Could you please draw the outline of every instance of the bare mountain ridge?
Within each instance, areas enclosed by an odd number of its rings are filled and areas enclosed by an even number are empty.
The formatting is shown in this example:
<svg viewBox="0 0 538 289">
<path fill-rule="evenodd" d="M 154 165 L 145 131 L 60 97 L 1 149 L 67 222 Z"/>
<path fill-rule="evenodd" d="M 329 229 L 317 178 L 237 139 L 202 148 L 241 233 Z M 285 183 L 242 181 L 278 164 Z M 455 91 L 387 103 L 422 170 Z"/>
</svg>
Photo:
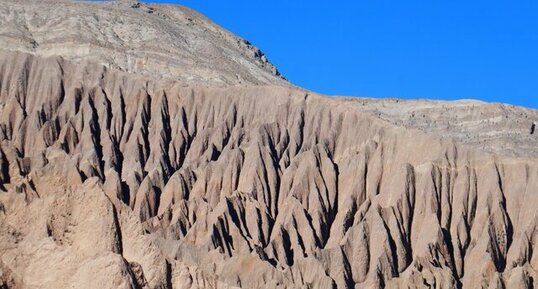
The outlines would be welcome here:
<svg viewBox="0 0 538 289">
<path fill-rule="evenodd" d="M 473 108 L 457 103 L 331 98 L 294 88 L 278 86 L 243 86 L 215 87 L 118 71 L 87 60 L 75 61 L 4 50 L 0 55 L 0 281 L 3 288 L 422 288 L 534 288 L 538 267 L 535 245 L 538 164 L 532 150 L 532 136 L 527 129 L 536 112 L 515 107 L 473 103 Z M 480 124 L 477 111 L 484 112 L 489 119 L 507 115 L 514 121 Z M 457 134 L 466 131 L 488 144 L 467 142 Z M 453 121 L 457 113 L 459 126 L 443 134 L 444 122 Z M 414 120 L 420 113 L 427 114 L 426 120 Z"/>
<path fill-rule="evenodd" d="M 163 77 L 191 85 L 207 85 L 212 86 L 266 84 L 289 86 L 261 51 L 243 40 L 224 30 L 202 15 L 185 7 L 174 5 L 154 5 L 131 1 L 85 2 L 67 0 L 25 1 L 7 0 L 0 4 L 0 43 L 4 49 L 27 52 L 43 56 L 57 55 L 69 60 L 98 62 L 109 67 L 158 79 Z M 488 152 L 519 157 L 534 157 L 538 155 L 536 143 L 538 134 L 530 134 L 532 124 L 538 121 L 538 113 L 534 110 L 500 104 L 427 101 L 384 100 L 361 98 L 352 98 L 362 104 L 357 109 L 369 111 L 394 124 L 414 128 L 440 136 L 455 138 L 459 142 Z"/>
<path fill-rule="evenodd" d="M 101 2 L 58 0 L 35 1 L 31 0 L 5 0 L 0 3 L 0 44 L 3 49 L 26 52 L 42 56 L 60 55 L 67 59 L 75 61 L 92 61 L 128 72 L 137 73 L 156 78 L 168 78 L 188 83 L 218 85 L 257 84 L 271 84 L 288 85 L 262 52 L 247 41 L 232 34 L 198 13 L 185 7 L 174 5 L 151 5 L 133 1 L 113 1 Z"/>
</svg>

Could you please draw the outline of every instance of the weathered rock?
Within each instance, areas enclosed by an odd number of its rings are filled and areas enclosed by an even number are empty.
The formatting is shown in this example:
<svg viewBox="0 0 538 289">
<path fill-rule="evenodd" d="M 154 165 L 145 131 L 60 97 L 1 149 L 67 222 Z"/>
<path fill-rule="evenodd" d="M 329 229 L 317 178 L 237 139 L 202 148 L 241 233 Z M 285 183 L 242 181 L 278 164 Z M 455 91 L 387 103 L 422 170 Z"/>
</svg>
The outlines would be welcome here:
<svg viewBox="0 0 538 289">
<path fill-rule="evenodd" d="M 148 4 L 126 0 L 115 1 L 29 0 L 5 0 L 0 3 L 0 45 L 3 49 L 31 53 L 42 56 L 60 55 L 72 61 L 94 61 L 112 68 L 158 78 L 166 78 L 192 84 L 214 85 L 267 84 L 288 85 L 273 64 L 269 62 L 265 54 L 246 40 L 238 37 L 220 27 L 205 17 L 190 9 L 177 5 L 160 5 Z"/>
<path fill-rule="evenodd" d="M 534 288 L 538 267 L 537 238 L 538 164 L 531 137 L 507 132 L 519 126 L 501 123 L 484 125 L 465 119 L 441 138 L 442 123 L 461 111 L 470 119 L 468 104 L 494 118 L 501 110 L 521 121 L 520 110 L 530 116 L 538 115 L 536 111 L 490 104 L 401 102 L 330 98 L 283 86 L 206 87 L 179 81 L 159 80 L 141 74 L 164 68 L 150 61 L 144 69 L 126 73 L 88 61 L 70 61 L 69 53 L 60 51 L 64 57 L 41 57 L 47 50 L 36 50 L 31 53 L 0 51 L 0 288 L 418 288 Z M 184 9 L 128 3 L 76 3 L 89 8 L 98 19 L 80 20 L 85 25 L 102 25 L 110 21 L 107 7 L 127 11 L 126 20 L 165 17 Z M 36 30 L 35 38 L 51 34 L 49 21 L 20 11 L 23 6 L 30 11 L 45 4 L 24 1 L 1 3 L 4 24 L 20 19 L 35 19 L 13 39 Z M 403 120 L 407 109 L 425 114 L 422 121 Z M 71 3 L 57 9 L 76 14 L 77 6 Z M 477 135 L 478 143 L 459 135 L 467 130 Z M 62 42 L 50 38 L 50 49 Z M 213 72 L 227 79 L 228 75 L 217 69 Z M 106 49 L 88 56 L 89 61 Z M 58 20 L 59 27 L 65 27 L 64 19 Z"/>
</svg>

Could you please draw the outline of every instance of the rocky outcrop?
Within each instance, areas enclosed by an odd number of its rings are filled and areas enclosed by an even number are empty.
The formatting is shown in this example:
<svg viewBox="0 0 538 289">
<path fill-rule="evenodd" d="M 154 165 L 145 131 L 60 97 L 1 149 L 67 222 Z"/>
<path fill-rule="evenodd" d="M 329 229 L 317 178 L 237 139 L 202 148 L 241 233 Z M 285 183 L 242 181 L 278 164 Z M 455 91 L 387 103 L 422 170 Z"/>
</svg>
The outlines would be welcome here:
<svg viewBox="0 0 538 289">
<path fill-rule="evenodd" d="M 535 131 L 538 114 L 537 110 L 505 104 L 489 103 L 473 100 L 447 101 L 417 100 L 387 99 L 347 98 L 347 102 L 361 110 L 366 111 L 395 125 L 418 129 L 430 134 L 442 137 L 451 138 L 462 144 L 484 151 L 501 155 L 515 157 L 526 157 L 535 158 L 538 154 L 538 148 L 536 144 L 538 137 Z"/>
<path fill-rule="evenodd" d="M 213 88 L 192 86 L 112 70 L 98 64 L 74 63 L 59 57 L 43 58 L 22 53 L 4 52 L 0 54 L 0 228 L 0 285 L 9 288 L 63 288 L 67 287 L 144 288 L 533 288 L 537 275 L 536 239 L 538 162 L 533 158 L 519 158 L 484 152 L 475 147 L 386 122 L 341 99 L 325 97 L 299 90 L 275 86 Z"/>
<path fill-rule="evenodd" d="M 108 67 L 128 72 L 142 74 L 154 78 L 166 78 L 189 84 L 220 86 L 231 85 L 260 84 L 289 85 L 267 58 L 265 54 L 246 40 L 238 37 L 220 27 L 202 15 L 188 8 L 176 5 L 155 5 L 126 0 L 104 1 L 52 0 L 3 0 L 0 4 L 0 47 L 6 50 L 21 51 L 41 56 L 61 56 L 66 59 L 79 62 L 90 61 L 100 63 Z"/>
</svg>

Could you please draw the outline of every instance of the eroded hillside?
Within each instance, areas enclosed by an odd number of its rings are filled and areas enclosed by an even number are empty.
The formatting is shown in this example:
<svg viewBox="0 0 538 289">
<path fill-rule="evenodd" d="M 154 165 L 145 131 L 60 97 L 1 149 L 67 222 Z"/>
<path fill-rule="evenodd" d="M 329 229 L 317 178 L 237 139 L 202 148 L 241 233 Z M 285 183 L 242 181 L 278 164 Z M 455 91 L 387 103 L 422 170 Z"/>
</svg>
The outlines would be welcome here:
<svg viewBox="0 0 538 289">
<path fill-rule="evenodd" d="M 0 175 L 1 185 L 0 242 L 2 282 L 8 288 L 354 288 L 532 288 L 536 275 L 536 196 L 538 164 L 534 159 L 517 159 L 485 153 L 417 131 L 395 126 L 358 110 L 342 101 L 279 86 L 220 88 L 186 87 L 175 82 L 149 80 L 144 77 L 111 70 L 96 64 L 74 64 L 57 57 L 44 59 L 26 54 L 4 52 L 0 58 Z"/>
<path fill-rule="evenodd" d="M 473 288 L 535 288 L 538 276 L 537 229 L 538 178 L 536 110 L 472 101 L 447 102 L 327 97 L 289 86 L 261 51 L 188 8 L 126 1 L 87 2 L 63 0 L 8 0 L 0 2 L 0 155 L 0 289 L 31 288 L 165 288 L 169 289 L 282 288 Z"/>
</svg>

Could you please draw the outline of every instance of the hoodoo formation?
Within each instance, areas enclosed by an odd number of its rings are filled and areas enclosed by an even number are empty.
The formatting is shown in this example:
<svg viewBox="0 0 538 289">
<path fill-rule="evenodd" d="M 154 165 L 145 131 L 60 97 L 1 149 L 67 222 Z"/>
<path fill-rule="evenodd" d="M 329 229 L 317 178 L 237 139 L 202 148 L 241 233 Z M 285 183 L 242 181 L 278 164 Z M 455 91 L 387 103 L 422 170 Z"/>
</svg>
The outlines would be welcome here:
<svg viewBox="0 0 538 289">
<path fill-rule="evenodd" d="M 538 137 L 534 132 L 538 111 L 513 106 L 472 101 L 450 102 L 328 97 L 297 88 L 288 83 L 260 50 L 189 9 L 172 5 L 154 5 L 125 1 L 96 2 L 4 0 L 0 4 L 0 222 L 0 288 L 165 288 L 170 289 L 283 288 L 474 288 L 534 288 L 538 278 L 538 210 Z"/>
</svg>

